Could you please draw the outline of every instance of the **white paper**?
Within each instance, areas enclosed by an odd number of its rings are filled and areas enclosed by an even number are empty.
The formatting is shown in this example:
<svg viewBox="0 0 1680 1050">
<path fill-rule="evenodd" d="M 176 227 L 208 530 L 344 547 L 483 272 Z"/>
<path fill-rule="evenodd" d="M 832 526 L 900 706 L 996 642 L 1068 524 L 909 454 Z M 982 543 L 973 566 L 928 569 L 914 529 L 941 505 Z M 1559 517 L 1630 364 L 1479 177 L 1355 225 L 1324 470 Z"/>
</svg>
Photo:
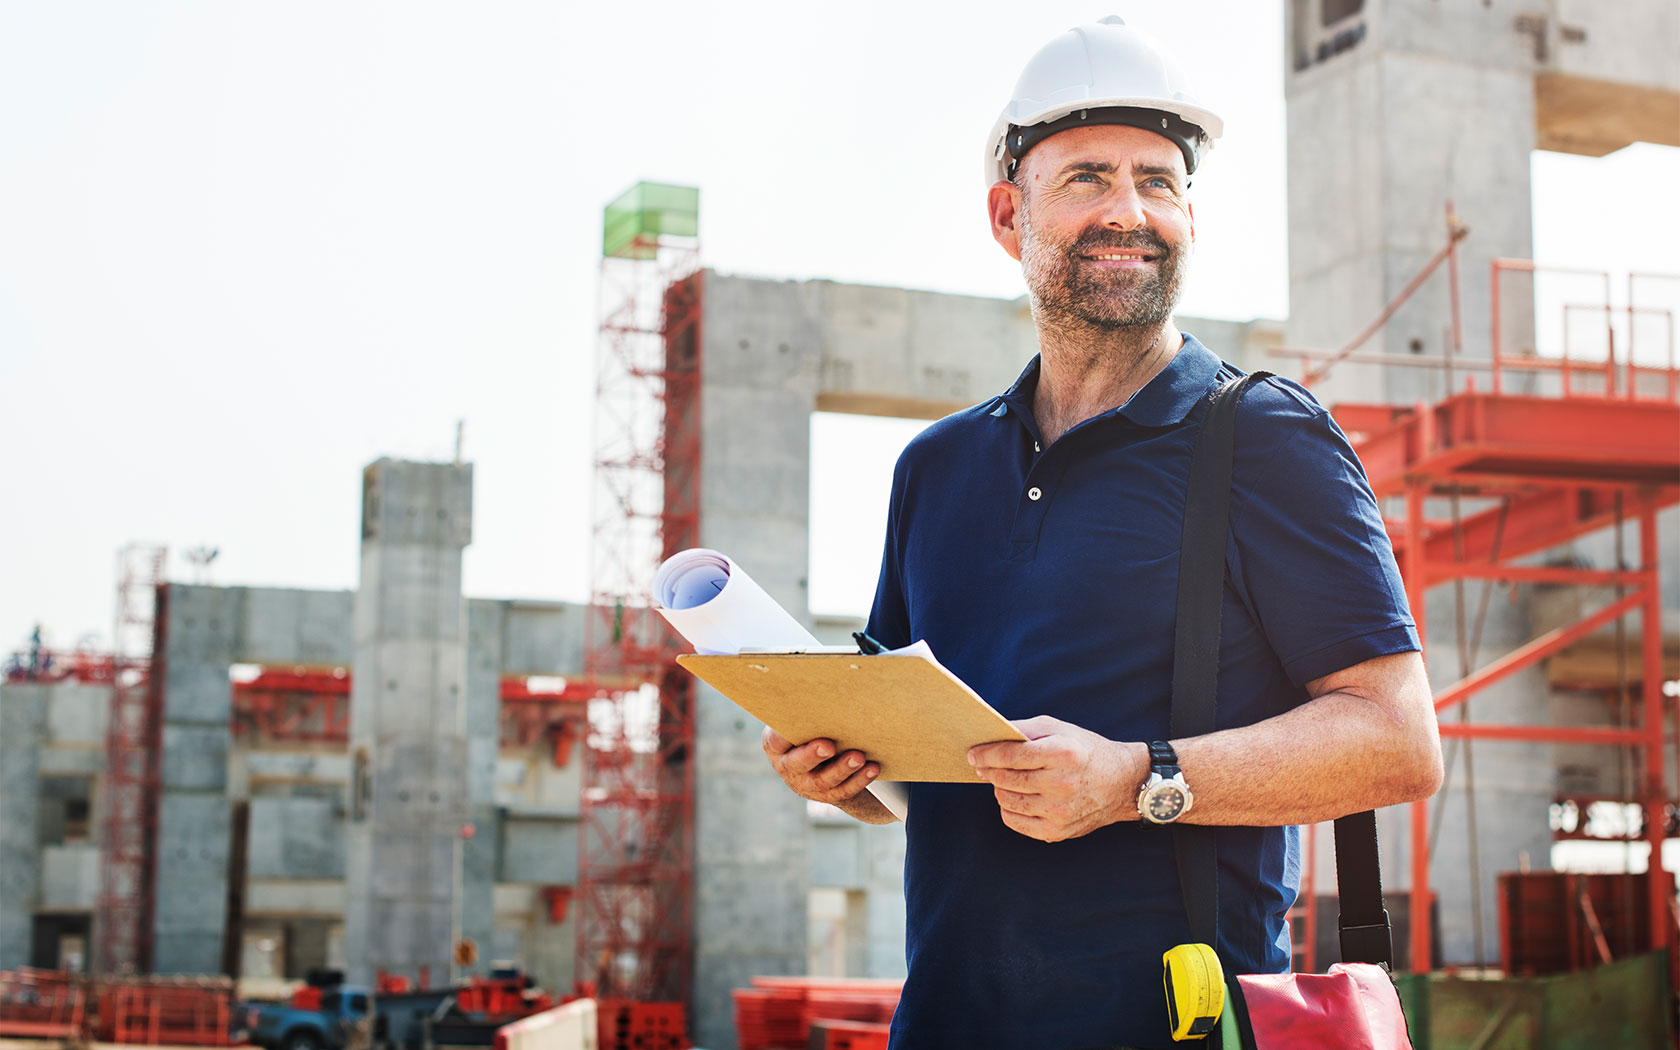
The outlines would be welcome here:
<svg viewBox="0 0 1680 1050">
<path fill-rule="evenodd" d="M 662 616 L 702 655 L 736 655 L 744 648 L 807 652 L 820 647 L 820 643 L 731 559 L 716 551 L 696 548 L 680 552 L 663 562 L 654 578 L 653 597 Z"/>
<path fill-rule="evenodd" d="M 884 782 L 871 785 L 867 790 L 890 812 L 901 822 L 907 822 L 909 801 L 908 784 L 901 782 Z"/>
<path fill-rule="evenodd" d="M 695 548 L 675 554 L 660 566 L 653 581 L 653 597 L 660 615 L 701 654 L 734 655 L 743 651 L 848 652 L 853 648 L 824 646 L 728 557 L 714 550 Z M 908 790 L 900 784 L 873 784 L 867 789 L 901 822 L 908 818 Z M 895 652 L 933 657 L 924 641 Z"/>
</svg>

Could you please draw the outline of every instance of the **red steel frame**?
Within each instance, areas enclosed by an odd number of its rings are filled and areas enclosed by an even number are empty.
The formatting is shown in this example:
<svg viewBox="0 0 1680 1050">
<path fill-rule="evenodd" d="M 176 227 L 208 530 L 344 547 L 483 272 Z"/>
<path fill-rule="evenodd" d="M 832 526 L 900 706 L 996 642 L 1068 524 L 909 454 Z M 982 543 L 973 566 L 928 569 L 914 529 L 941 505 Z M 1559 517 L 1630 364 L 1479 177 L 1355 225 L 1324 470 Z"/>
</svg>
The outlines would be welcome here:
<svg viewBox="0 0 1680 1050">
<path fill-rule="evenodd" d="M 649 604 L 653 574 L 664 557 L 698 543 L 700 479 L 700 372 L 702 276 L 694 240 L 643 234 L 622 255 L 602 261 L 600 347 L 597 365 L 597 487 L 592 565 L 592 609 L 586 633 L 586 669 L 591 682 L 613 696 L 591 708 L 580 824 L 576 974 L 603 998 L 687 1004 L 692 988 L 694 773 L 693 680 L 674 663 L 681 642 Z"/>
<path fill-rule="evenodd" d="M 348 742 L 351 677 L 348 668 L 276 670 L 267 667 L 250 680 L 233 682 L 230 727 L 235 739 L 265 739 L 288 743 L 312 743 L 342 745 Z M 555 765 L 568 764 L 573 746 L 580 738 L 588 701 L 602 694 L 585 683 L 568 681 L 559 689 L 533 688 L 527 675 L 504 676 L 500 682 L 499 744 L 506 748 L 527 748 L 547 739 L 553 745 Z"/>
<path fill-rule="evenodd" d="M 107 732 L 100 843 L 100 886 L 97 911 L 94 968 L 100 974 L 144 973 L 150 970 L 155 896 L 155 854 L 161 750 L 163 658 L 168 590 L 164 581 L 165 547 L 132 545 L 120 552 L 118 559 L 118 596 L 113 645 L 110 710 Z"/>
<path fill-rule="evenodd" d="M 1641 616 L 1640 700 L 1633 724 L 1617 726 L 1516 725 L 1442 722 L 1442 737 L 1632 746 L 1643 754 L 1637 800 L 1644 808 L 1643 837 L 1650 847 L 1650 942 L 1661 949 L 1675 946 L 1671 882 L 1662 870 L 1661 847 L 1676 788 L 1665 777 L 1663 673 L 1657 513 L 1680 501 L 1680 374 L 1675 362 L 1672 314 L 1633 304 L 1634 277 L 1629 280 L 1629 351 L 1619 360 L 1610 324 L 1609 277 L 1603 276 L 1606 315 L 1607 351 L 1603 361 L 1579 361 L 1565 347 L 1562 357 L 1506 352 L 1502 338 L 1499 292 L 1502 274 L 1542 271 L 1529 261 L 1501 259 L 1492 263 L 1492 345 L 1488 360 L 1446 359 L 1446 367 L 1489 369 L 1493 394 L 1479 394 L 1468 376 L 1465 389 L 1432 406 L 1349 405 L 1335 408 L 1335 417 L 1351 435 L 1377 496 L 1399 498 L 1404 511 L 1388 525 L 1422 637 L 1425 594 L 1432 586 L 1468 579 L 1617 587 L 1621 596 L 1578 622 L 1548 632 L 1439 691 L 1434 699 L 1438 714 L 1457 708 L 1483 689 L 1533 665 L 1621 617 L 1637 612 Z M 1514 564 L 1518 561 L 1623 521 L 1639 522 L 1640 567 L 1627 570 L 1596 570 Z M 1414 970 L 1431 960 L 1428 801 L 1411 804 L 1412 901 L 1409 945 Z M 1643 313 L 1666 317 L 1665 366 L 1635 363 L 1631 342 L 1634 319 Z M 1426 500 L 1459 494 L 1498 503 L 1453 522 L 1427 517 Z M 1560 390 L 1551 397 L 1505 394 L 1508 372 L 1556 373 Z M 1440 362 L 1395 360 L 1393 355 L 1288 353 L 1325 361 L 1314 379 L 1342 358 L 1440 366 Z M 1451 347 L 1460 345 L 1454 235 L 1445 250 L 1453 270 Z M 1641 395 L 1641 375 L 1662 378 L 1662 396 Z M 1579 374 L 1596 374 L 1599 389 L 1584 393 L 1572 379 Z"/>
</svg>

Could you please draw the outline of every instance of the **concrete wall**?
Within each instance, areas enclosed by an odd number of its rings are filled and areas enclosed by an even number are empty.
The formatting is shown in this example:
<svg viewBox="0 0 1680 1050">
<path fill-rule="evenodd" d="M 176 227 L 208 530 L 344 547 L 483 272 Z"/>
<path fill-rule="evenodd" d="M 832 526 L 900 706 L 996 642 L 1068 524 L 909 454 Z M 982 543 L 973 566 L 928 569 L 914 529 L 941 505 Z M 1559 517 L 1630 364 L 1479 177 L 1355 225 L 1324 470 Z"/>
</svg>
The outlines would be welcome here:
<svg viewBox="0 0 1680 1050">
<path fill-rule="evenodd" d="M 37 754 L 45 733 L 48 686 L 36 684 L 0 684 L 0 969 L 12 969 L 30 964 L 32 917 L 39 903 L 40 873 L 37 855 L 37 817 L 40 787 Z"/>
</svg>

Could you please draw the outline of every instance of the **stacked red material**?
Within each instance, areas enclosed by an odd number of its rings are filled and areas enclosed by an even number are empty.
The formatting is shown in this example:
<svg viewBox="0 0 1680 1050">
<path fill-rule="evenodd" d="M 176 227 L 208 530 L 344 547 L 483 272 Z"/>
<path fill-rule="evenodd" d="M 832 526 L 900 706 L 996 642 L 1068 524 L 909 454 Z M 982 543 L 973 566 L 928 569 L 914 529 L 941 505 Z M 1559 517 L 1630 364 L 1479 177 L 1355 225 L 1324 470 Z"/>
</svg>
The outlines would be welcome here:
<svg viewBox="0 0 1680 1050">
<path fill-rule="evenodd" d="M 97 988 L 99 1021 L 96 1034 L 100 1041 L 157 1045 L 231 1046 L 229 1031 L 233 1002 L 233 983 L 225 978 L 179 979 L 148 977 L 129 979 L 102 979 Z"/>
<path fill-rule="evenodd" d="M 818 1020 L 813 1027 L 808 1045 L 826 1050 L 887 1050 L 890 1039 L 890 1025 L 886 1023 L 874 1023 L 859 1021 Z"/>
<path fill-rule="evenodd" d="M 752 988 L 734 990 L 736 1030 L 740 1050 L 800 1050 L 812 1045 L 811 1032 L 825 1027 L 832 1050 L 872 1050 L 878 1037 L 883 1048 L 885 1025 L 890 1022 L 902 988 L 902 981 L 803 977 L 753 977 Z M 835 1022 L 821 1027 L 819 1021 Z"/>
<path fill-rule="evenodd" d="M 25 968 L 16 971 L 0 972 L 0 1037 L 29 1037 L 80 1041 L 85 1038 L 86 998 L 84 985 L 67 972 Z"/>
<path fill-rule="evenodd" d="M 688 1050 L 693 1046 L 686 1034 L 686 1013 L 684 1004 L 668 1002 L 639 1002 L 604 998 L 598 1002 L 598 1024 L 599 1050 Z"/>
<path fill-rule="evenodd" d="M 802 1025 L 802 995 L 796 991 L 751 988 L 732 990 L 738 1050 L 790 1050 L 806 1045 L 806 1033 Z"/>
</svg>

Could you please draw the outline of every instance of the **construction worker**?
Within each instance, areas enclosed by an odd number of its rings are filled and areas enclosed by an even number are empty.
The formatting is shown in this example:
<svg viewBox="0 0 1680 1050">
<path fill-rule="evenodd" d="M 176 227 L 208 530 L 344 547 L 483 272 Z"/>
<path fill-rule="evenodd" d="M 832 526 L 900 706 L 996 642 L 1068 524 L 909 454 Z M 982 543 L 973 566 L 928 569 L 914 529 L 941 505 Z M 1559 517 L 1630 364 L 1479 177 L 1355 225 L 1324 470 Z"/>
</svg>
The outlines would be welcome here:
<svg viewBox="0 0 1680 1050">
<path fill-rule="evenodd" d="M 1176 589 L 1188 460 L 1211 390 L 1239 373 L 1172 322 L 1196 234 L 1189 181 L 1223 129 L 1155 44 L 1114 17 L 1061 34 L 1032 57 L 986 145 L 992 235 L 1022 265 L 1041 351 L 1003 395 L 933 424 L 908 446 L 895 469 L 884 562 L 867 633 L 892 647 L 920 639 L 1030 739 L 971 749 L 977 784 L 911 784 L 906 825 L 907 980 L 893 1026 L 893 1050 L 957 1047 L 1019 1050 L 1170 1046 L 1161 954 L 1190 938 L 1168 824 L 1218 825 L 1220 956 L 1239 972 L 1285 972 L 1291 960 L 1286 914 L 1296 897 L 1301 862 L 1296 825 L 1430 796 L 1443 775 L 1438 733 L 1416 632 L 1377 505 L 1343 433 L 1304 388 L 1274 377 L 1254 384 L 1238 409 L 1219 662 L 1218 731 L 1192 739 L 1168 739 Z M 765 752 L 792 790 L 876 824 L 894 819 L 867 789 L 879 767 L 827 740 L 792 743 L 766 729 Z"/>
</svg>

